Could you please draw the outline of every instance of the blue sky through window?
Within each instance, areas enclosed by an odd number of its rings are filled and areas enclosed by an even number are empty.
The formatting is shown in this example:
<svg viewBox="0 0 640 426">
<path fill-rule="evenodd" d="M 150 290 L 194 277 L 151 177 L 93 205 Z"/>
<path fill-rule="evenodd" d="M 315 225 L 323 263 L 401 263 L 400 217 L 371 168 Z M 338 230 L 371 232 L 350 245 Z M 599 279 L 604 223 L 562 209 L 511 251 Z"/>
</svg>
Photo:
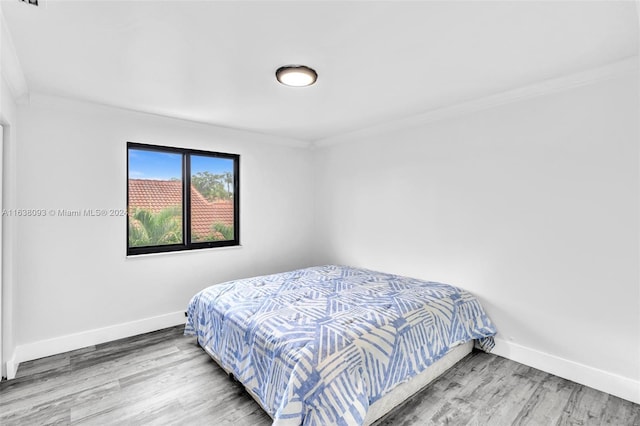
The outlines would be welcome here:
<svg viewBox="0 0 640 426">
<path fill-rule="evenodd" d="M 229 173 L 233 174 L 233 160 L 231 159 L 215 157 L 201 156 L 191 155 L 191 174 L 194 175 L 200 172 L 208 172 L 212 174 L 222 174 Z"/>
<path fill-rule="evenodd" d="M 180 180 L 182 176 L 182 154 L 177 154 L 144 150 L 129 149 L 129 179 L 136 179 L 167 180 L 176 179 Z"/>
<path fill-rule="evenodd" d="M 129 179 L 136 179 L 167 180 L 176 179 L 180 180 L 182 175 L 182 155 L 178 154 L 145 150 L 129 149 Z M 192 155 L 191 160 L 191 170 L 192 174 L 206 171 L 212 174 L 223 174 L 227 172 L 233 173 L 233 160 L 224 158 Z"/>
</svg>

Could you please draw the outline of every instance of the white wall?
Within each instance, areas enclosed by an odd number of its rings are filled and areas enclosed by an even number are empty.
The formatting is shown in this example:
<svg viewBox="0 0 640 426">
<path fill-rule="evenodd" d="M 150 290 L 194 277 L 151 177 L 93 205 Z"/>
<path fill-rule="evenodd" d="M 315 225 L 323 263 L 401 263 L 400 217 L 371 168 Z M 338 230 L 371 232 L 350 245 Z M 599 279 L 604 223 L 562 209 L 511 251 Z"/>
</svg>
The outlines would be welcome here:
<svg viewBox="0 0 640 426">
<path fill-rule="evenodd" d="M 632 75 L 398 131 L 353 138 L 351 142 L 321 147 L 316 152 L 316 221 L 317 263 L 343 263 L 445 282 L 463 287 L 478 295 L 499 329 L 497 353 L 589 385 L 640 402 L 640 295 L 638 261 L 639 210 L 638 87 L 636 77 Z"/>
<path fill-rule="evenodd" d="M 191 296 L 206 286 L 232 279 L 305 267 L 311 264 L 310 244 L 312 228 L 311 152 L 304 144 L 294 147 L 298 142 L 45 96 L 32 96 L 30 105 L 21 106 L 18 110 L 20 135 L 17 156 L 17 205 L 24 209 L 126 209 L 126 142 L 131 141 L 240 154 L 241 210 L 241 247 L 203 250 L 126 258 L 126 217 L 50 217 L 17 219 L 17 293 L 15 298 L 16 360 L 20 361 L 183 322 L 183 313 Z"/>
</svg>

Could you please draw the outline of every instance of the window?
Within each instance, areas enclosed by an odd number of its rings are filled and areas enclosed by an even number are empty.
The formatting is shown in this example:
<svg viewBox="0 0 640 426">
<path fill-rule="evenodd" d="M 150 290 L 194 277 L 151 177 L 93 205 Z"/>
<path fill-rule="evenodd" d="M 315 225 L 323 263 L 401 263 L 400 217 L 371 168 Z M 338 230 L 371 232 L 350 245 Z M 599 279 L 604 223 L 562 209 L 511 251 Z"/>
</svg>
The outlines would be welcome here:
<svg viewBox="0 0 640 426">
<path fill-rule="evenodd" d="M 127 251 L 128 255 L 239 245 L 239 155 L 142 144 L 128 142 L 127 147 L 127 209 L 128 213 L 127 234 Z"/>
</svg>

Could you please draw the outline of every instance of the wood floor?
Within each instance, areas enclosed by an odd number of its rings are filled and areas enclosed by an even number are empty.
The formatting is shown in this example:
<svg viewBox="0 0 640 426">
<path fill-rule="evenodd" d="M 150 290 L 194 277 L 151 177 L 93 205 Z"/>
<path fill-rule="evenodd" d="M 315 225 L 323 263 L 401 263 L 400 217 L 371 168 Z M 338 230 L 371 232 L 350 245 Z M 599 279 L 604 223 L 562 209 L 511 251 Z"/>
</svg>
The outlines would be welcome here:
<svg viewBox="0 0 640 426">
<path fill-rule="evenodd" d="M 231 380 L 197 345 L 194 338 L 182 336 L 183 326 L 163 330 L 21 364 L 16 379 L 0 383 L 0 425 L 88 424 L 97 425 L 128 425 L 161 424 L 259 426 L 271 424 L 271 420 L 237 382 Z M 497 356 L 478 352 L 468 356 L 412 399 L 379 421 L 376 425 L 603 425 L 640 425 L 640 406 Z"/>
</svg>

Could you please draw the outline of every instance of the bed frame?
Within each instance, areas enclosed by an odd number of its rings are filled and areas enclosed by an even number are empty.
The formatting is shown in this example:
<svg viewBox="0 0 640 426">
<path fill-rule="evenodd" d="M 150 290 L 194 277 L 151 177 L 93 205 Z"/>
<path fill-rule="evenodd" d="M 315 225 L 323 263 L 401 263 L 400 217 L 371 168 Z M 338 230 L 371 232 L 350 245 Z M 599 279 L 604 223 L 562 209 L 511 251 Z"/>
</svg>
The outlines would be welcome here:
<svg viewBox="0 0 640 426">
<path fill-rule="evenodd" d="M 473 350 L 473 340 L 466 343 L 456 346 L 422 372 L 408 381 L 397 386 L 377 401 L 370 406 L 364 421 L 363 425 L 368 426 L 375 422 L 410 398 L 436 379 L 461 360 Z M 206 348 L 201 346 L 210 357 L 233 378 L 233 374 L 222 366 L 221 362 Z M 259 400 L 255 394 L 249 389 L 245 388 L 246 390 L 268 415 L 267 410 L 261 405 Z"/>
</svg>

